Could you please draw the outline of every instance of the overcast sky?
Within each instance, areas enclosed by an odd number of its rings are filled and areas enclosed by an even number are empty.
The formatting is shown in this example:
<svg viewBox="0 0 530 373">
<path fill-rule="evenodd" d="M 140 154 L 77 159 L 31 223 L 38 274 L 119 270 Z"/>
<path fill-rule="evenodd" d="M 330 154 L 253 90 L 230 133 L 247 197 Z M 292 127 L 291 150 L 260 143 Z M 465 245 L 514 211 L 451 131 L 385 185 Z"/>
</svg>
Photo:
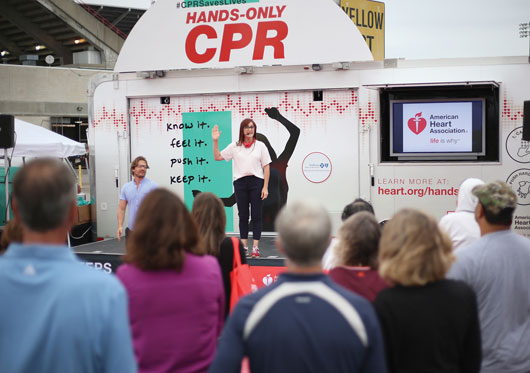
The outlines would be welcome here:
<svg viewBox="0 0 530 373">
<path fill-rule="evenodd" d="M 386 26 L 386 58 L 404 57 L 408 59 L 431 58 L 501 56 L 528 56 L 529 50 L 529 38 L 519 38 L 519 23 L 530 23 L 530 0 L 385 0 Z"/>
<path fill-rule="evenodd" d="M 386 0 L 385 2 L 386 58 L 397 58 L 402 57 L 408 59 L 470 57 L 503 56 L 528 56 L 530 38 L 519 38 L 519 23 L 530 23 L 530 0 Z M 150 6 L 152 0 L 84 0 L 85 3 L 89 3 L 146 9 Z"/>
</svg>

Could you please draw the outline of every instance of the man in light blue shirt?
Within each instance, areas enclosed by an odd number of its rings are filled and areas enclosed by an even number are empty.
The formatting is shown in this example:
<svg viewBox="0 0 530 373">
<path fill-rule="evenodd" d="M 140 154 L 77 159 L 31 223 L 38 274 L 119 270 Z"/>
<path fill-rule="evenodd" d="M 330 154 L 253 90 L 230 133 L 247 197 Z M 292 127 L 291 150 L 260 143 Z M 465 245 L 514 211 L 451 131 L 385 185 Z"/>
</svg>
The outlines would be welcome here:
<svg viewBox="0 0 530 373">
<path fill-rule="evenodd" d="M 65 164 L 55 159 L 37 159 L 24 166 L 15 176 L 12 195 L 15 218 L 21 223 L 23 232 L 23 244 L 11 244 L 6 252 L 0 259 L 0 298 L 2 302 L 0 309 L 0 371 L 8 372 L 136 372 L 137 368 L 134 357 L 129 324 L 126 293 L 119 281 L 111 275 L 87 266 L 79 260 L 65 243 L 69 229 L 74 225 L 76 217 L 75 182 L 72 174 Z"/>
<path fill-rule="evenodd" d="M 483 359 L 481 373 L 509 373 L 530 372 L 530 240 L 513 232 L 510 228 L 517 203 L 517 198 L 511 187 L 500 180 L 484 185 L 476 186 L 471 192 L 480 200 L 475 210 L 475 218 L 480 228 L 481 238 L 468 246 L 463 247 L 455 252 L 456 260 L 448 274 L 450 278 L 462 280 L 472 287 L 477 297 L 481 330 Z"/>
<path fill-rule="evenodd" d="M 129 206 L 128 226 L 125 233 L 126 233 L 126 238 L 132 229 L 133 230 L 135 218 L 137 212 L 143 198 L 152 190 L 158 188 L 158 185 L 153 181 L 145 177 L 147 170 L 149 167 L 146 159 L 142 156 L 137 156 L 131 164 L 131 172 L 134 179 L 127 183 L 122 187 L 117 215 L 118 224 L 117 237 L 120 241 L 123 231 L 123 225 L 126 207 Z"/>
</svg>

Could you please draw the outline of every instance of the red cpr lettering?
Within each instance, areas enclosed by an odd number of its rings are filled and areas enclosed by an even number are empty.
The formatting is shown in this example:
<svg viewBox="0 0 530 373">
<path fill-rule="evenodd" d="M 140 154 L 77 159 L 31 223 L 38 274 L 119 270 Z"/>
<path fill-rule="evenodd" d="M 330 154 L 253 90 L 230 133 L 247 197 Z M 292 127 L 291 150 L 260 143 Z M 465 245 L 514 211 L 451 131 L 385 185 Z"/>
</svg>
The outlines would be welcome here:
<svg viewBox="0 0 530 373">
<path fill-rule="evenodd" d="M 286 6 L 287 5 L 282 5 L 284 6 L 276 6 L 276 8 L 278 12 L 278 18 L 281 18 L 284 10 L 285 10 Z"/>
<path fill-rule="evenodd" d="M 247 46 L 251 42 L 252 38 L 252 31 L 251 27 L 247 24 L 241 23 L 237 23 L 233 24 L 227 24 L 224 26 L 223 37 L 221 47 L 220 57 L 219 62 L 225 62 L 230 60 L 230 55 L 232 50 L 237 49 L 241 49 Z M 240 34 L 241 38 L 238 40 L 234 40 L 234 34 Z"/>
<path fill-rule="evenodd" d="M 186 24 L 193 23 L 197 22 L 196 21 L 196 12 L 191 12 L 187 14 L 186 20 Z"/>
<path fill-rule="evenodd" d="M 219 22 L 223 22 L 227 20 L 229 18 L 229 14 L 228 10 L 221 10 L 219 14 Z"/>
<path fill-rule="evenodd" d="M 204 63 L 210 61 L 214 56 L 216 52 L 216 48 L 207 48 L 204 53 L 201 54 L 197 52 L 196 48 L 196 44 L 197 40 L 200 35 L 205 35 L 209 39 L 217 39 L 217 34 L 214 28 L 210 26 L 206 25 L 201 25 L 192 29 L 189 33 L 186 39 L 185 47 L 187 56 L 189 60 L 195 63 Z"/>
<path fill-rule="evenodd" d="M 199 14 L 199 19 L 198 17 L 197 23 L 201 23 L 201 22 L 205 23 L 207 19 L 206 18 L 206 14 L 204 11 Z"/>
<path fill-rule="evenodd" d="M 286 23 L 282 21 L 268 21 L 266 22 L 259 22 L 257 30 L 255 46 L 253 56 L 253 60 L 262 60 L 264 55 L 264 50 L 266 46 L 271 46 L 274 50 L 274 58 L 276 59 L 285 58 L 283 41 L 286 37 L 288 33 L 288 27 Z M 267 34 L 270 29 L 276 31 L 276 35 L 268 39 Z"/>
</svg>

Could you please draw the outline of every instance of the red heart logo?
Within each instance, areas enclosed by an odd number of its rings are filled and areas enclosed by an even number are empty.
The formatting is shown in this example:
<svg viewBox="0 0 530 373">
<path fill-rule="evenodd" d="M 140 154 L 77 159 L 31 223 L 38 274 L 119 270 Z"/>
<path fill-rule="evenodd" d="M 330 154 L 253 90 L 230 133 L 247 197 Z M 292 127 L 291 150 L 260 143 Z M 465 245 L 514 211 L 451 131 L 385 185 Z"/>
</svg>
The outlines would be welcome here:
<svg viewBox="0 0 530 373">
<path fill-rule="evenodd" d="M 408 126 L 411 131 L 417 135 L 421 133 L 426 127 L 427 124 L 425 118 L 421 117 L 422 113 L 421 112 L 416 114 L 415 115 L 414 117 L 409 119 L 408 122 Z"/>
</svg>

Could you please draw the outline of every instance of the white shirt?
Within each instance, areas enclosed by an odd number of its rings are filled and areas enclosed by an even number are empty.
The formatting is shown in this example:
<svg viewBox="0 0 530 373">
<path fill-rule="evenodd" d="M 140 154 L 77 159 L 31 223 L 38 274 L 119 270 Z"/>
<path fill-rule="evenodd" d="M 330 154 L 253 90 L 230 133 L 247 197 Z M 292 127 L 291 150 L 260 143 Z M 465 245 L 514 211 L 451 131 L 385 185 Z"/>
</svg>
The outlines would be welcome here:
<svg viewBox="0 0 530 373">
<path fill-rule="evenodd" d="M 452 241 L 454 250 L 468 245 L 480 238 L 480 229 L 475 219 L 474 213 L 478 200 L 472 193 L 473 188 L 484 183 L 481 179 L 468 178 L 460 185 L 458 197 L 458 203 L 456 212 L 443 216 L 438 225 L 448 234 Z"/>
<path fill-rule="evenodd" d="M 272 162 L 268 151 L 265 145 L 261 142 L 256 140 L 254 144 L 248 148 L 244 147 L 243 145 L 239 146 L 234 142 L 221 151 L 221 155 L 226 161 L 233 160 L 233 180 L 236 180 L 246 176 L 255 176 L 264 180 L 264 176 L 263 167 Z"/>
</svg>

